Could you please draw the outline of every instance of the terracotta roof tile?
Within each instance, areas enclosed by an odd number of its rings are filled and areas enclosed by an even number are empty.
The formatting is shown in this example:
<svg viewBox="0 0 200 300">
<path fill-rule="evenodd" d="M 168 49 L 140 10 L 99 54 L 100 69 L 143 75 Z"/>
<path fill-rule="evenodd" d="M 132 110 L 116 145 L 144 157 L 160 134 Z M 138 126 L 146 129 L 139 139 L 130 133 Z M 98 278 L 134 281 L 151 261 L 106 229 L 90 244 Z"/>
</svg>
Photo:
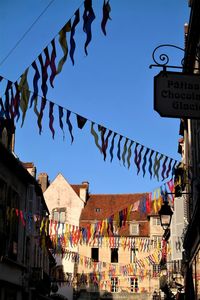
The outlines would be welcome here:
<svg viewBox="0 0 200 300">
<path fill-rule="evenodd" d="M 128 207 L 138 201 L 142 200 L 142 198 L 148 194 L 142 193 L 140 194 L 102 194 L 90 195 L 85 207 L 82 211 L 80 218 L 80 226 L 85 226 L 90 223 L 105 219 L 118 212 Z M 147 214 L 142 214 L 138 211 L 133 211 L 135 212 L 131 212 L 130 219 L 136 221 L 140 224 L 140 236 L 149 236 L 149 223 L 147 219 Z M 129 235 L 129 229 L 127 223 L 119 232 L 120 235 Z"/>
</svg>

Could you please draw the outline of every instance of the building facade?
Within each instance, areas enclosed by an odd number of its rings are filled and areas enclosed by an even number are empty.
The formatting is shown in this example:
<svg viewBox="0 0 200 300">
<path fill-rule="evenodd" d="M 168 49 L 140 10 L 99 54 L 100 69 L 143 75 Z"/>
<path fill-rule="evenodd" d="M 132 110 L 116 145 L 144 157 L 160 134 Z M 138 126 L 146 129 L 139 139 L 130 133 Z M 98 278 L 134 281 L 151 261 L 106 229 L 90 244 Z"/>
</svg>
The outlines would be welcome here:
<svg viewBox="0 0 200 300">
<path fill-rule="evenodd" d="M 103 195 L 90 195 L 86 205 L 83 210 L 80 219 L 80 228 L 86 228 L 90 233 L 90 237 L 86 243 L 79 244 L 79 257 L 77 269 L 78 277 L 76 290 L 77 288 L 80 299 L 84 299 L 84 295 L 93 299 L 135 299 L 138 295 L 139 299 L 151 299 L 154 291 L 159 289 L 159 285 L 161 242 L 163 231 L 159 221 L 158 215 L 150 215 L 148 219 L 146 213 L 142 213 L 138 207 L 143 199 L 147 195 L 141 194 Z"/>
<path fill-rule="evenodd" d="M 26 167 L 34 171 L 33 164 L 22 164 L 17 157 L 0 142 L 0 226 L 0 236 L 1 240 L 0 251 L 0 300 L 8 300 L 43 299 L 50 291 L 50 280 L 49 276 L 50 258 L 53 259 L 48 250 L 47 242 L 48 236 L 48 228 L 41 227 L 41 222 L 47 225 L 48 215 L 48 210 L 44 200 L 42 191 L 34 176 L 27 171 Z"/>
<path fill-rule="evenodd" d="M 74 261 L 65 260 L 65 253 L 61 251 L 72 251 L 75 253 L 79 252 L 77 246 L 73 243 L 62 244 L 62 239 L 64 240 L 67 234 L 68 230 L 72 230 L 79 225 L 79 221 L 82 209 L 86 203 L 88 195 L 88 183 L 84 182 L 79 185 L 70 185 L 60 172 L 53 181 L 49 183 L 47 174 L 42 172 L 39 176 L 39 180 L 42 184 L 42 186 L 46 203 L 50 212 L 50 235 L 53 242 L 55 251 L 53 252 L 56 259 L 56 266 L 52 274 L 52 278 L 55 282 L 58 288 L 55 293 L 64 299 L 73 300 L 73 285 L 71 284 L 73 276 L 76 271 L 76 265 Z M 55 294 L 53 290 L 51 294 Z"/>
<path fill-rule="evenodd" d="M 185 165 L 187 175 L 186 180 L 186 196 L 188 225 L 185 230 L 183 247 L 184 249 L 185 279 L 186 299 L 200 299 L 200 217 L 199 219 L 200 211 L 200 171 L 199 167 L 200 163 L 200 140 L 199 136 L 200 128 L 200 121 L 197 119 L 189 119 L 187 120 L 181 120 L 180 131 L 183 137 L 182 146 L 183 162 Z M 200 36 L 200 2 L 197 0 L 188 1 L 190 9 L 190 18 L 188 26 L 185 27 L 185 53 L 183 71 L 186 74 L 199 74 L 200 64 L 200 54 L 199 50 Z"/>
</svg>

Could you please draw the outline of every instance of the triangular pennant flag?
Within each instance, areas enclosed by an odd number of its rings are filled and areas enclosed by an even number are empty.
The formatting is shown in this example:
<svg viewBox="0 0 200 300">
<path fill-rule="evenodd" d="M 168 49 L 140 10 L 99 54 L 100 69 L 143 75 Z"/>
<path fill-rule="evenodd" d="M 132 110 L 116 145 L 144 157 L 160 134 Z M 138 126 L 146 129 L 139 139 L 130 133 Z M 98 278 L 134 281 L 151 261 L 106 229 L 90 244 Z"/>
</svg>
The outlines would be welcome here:
<svg viewBox="0 0 200 300">
<path fill-rule="evenodd" d="M 77 114 L 76 113 L 77 120 L 77 124 L 79 129 L 82 129 L 87 121 L 87 119 Z"/>
</svg>

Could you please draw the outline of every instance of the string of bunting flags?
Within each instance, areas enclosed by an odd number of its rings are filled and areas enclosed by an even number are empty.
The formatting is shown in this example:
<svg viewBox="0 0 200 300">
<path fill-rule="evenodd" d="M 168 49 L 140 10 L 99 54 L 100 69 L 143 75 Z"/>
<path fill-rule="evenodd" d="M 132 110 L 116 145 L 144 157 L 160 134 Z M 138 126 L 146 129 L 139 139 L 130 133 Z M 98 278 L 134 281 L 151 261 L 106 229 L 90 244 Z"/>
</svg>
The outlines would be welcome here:
<svg viewBox="0 0 200 300">
<path fill-rule="evenodd" d="M 130 167 L 132 157 L 136 168 L 137 174 L 143 173 L 143 178 L 148 171 L 151 179 L 154 177 L 159 181 L 161 176 L 163 180 L 169 177 L 179 162 L 178 161 L 141 144 L 94 121 L 92 121 L 57 104 L 47 99 L 48 83 L 47 85 L 48 78 L 51 87 L 53 87 L 53 82 L 57 74 L 60 73 L 69 54 L 74 65 L 74 53 L 76 46 L 74 38 L 76 27 L 80 21 L 80 7 L 74 15 L 63 27 L 48 45 L 44 49 L 37 58 L 25 71 L 21 76 L 19 81 L 13 82 L 0 76 L 0 82 L 7 80 L 7 83 L 4 94 L 0 100 L 0 133 L 5 126 L 14 127 L 15 118 L 18 121 L 20 117 L 20 109 L 22 113 L 21 120 L 21 126 L 23 126 L 27 110 L 33 106 L 34 111 L 36 115 L 40 135 L 42 131 L 42 122 L 45 110 L 48 102 L 49 109 L 48 113 L 49 119 L 49 126 L 53 139 L 55 135 L 54 123 L 55 119 L 55 105 L 58 109 L 58 123 L 64 137 L 64 124 L 63 117 L 65 119 L 71 139 L 72 144 L 74 140 L 73 129 L 73 124 L 71 120 L 72 114 L 76 117 L 78 129 L 83 129 L 86 123 L 90 123 L 90 132 L 94 139 L 96 145 L 105 161 L 109 153 L 111 163 L 115 154 L 120 162 L 121 160 L 124 166 Z M 91 0 L 84 0 L 83 25 L 83 30 L 86 34 L 86 39 L 84 47 L 86 56 L 88 53 L 87 48 L 92 38 L 91 26 L 95 16 Z M 103 5 L 103 14 L 101 24 L 102 31 L 106 36 L 106 26 L 107 22 L 110 18 L 110 14 L 111 8 L 109 2 L 104 0 Z M 59 43 L 62 50 L 63 54 L 56 66 L 56 37 L 59 36 Z M 28 75 L 30 67 L 34 70 L 33 82 L 32 80 L 33 91 L 29 90 Z M 67 34 L 70 34 L 70 49 L 68 49 L 67 38 Z M 39 95 L 39 81 L 41 81 L 41 86 L 42 96 Z M 38 99 L 41 99 L 40 108 L 38 110 Z M 49 53 L 49 47 L 51 47 L 51 56 Z M 39 71 L 38 64 L 40 64 L 41 71 Z"/>
<path fill-rule="evenodd" d="M 27 212 L 21 210 L 16 208 L 7 207 L 6 212 L 7 220 L 11 222 L 17 217 L 19 218 L 23 226 L 27 226 L 30 232 L 34 231 L 35 224 L 40 230 L 41 235 L 44 233 L 50 237 L 54 251 L 61 252 L 68 247 L 75 247 L 79 244 L 92 245 L 98 245 L 98 247 L 106 246 L 109 247 L 117 247 L 122 246 L 124 250 L 127 248 L 135 247 L 141 252 L 148 252 L 152 247 L 157 249 L 161 247 L 159 242 L 156 243 L 148 238 L 126 237 L 122 237 L 116 233 L 119 229 L 126 225 L 130 218 L 131 212 L 138 212 L 141 214 L 157 213 L 163 202 L 167 200 L 170 201 L 173 207 L 173 195 L 170 195 L 169 199 L 166 187 L 168 186 L 173 193 L 174 186 L 172 179 L 151 193 L 144 194 L 141 199 L 106 218 L 106 219 L 98 221 L 93 224 L 87 224 L 86 226 L 82 227 L 70 224 L 66 222 L 61 222 L 51 219 Z M 159 197 L 152 198 L 152 194 L 159 196 Z"/>
<path fill-rule="evenodd" d="M 146 269 L 151 265 L 159 264 L 160 259 L 161 257 L 161 253 L 159 250 L 155 250 L 152 254 L 147 255 L 147 256 L 140 259 L 135 258 L 135 262 L 126 265 L 118 263 L 119 264 L 113 264 L 109 262 L 99 261 L 95 261 L 91 258 L 69 250 L 65 250 L 64 255 L 62 252 L 62 257 L 68 260 L 71 260 L 71 262 L 82 265 L 86 268 L 93 269 L 93 271 L 98 272 L 102 272 L 105 267 L 107 271 L 114 276 L 114 274 L 123 274 L 126 276 L 132 274 L 138 270 L 147 268 Z"/>
<path fill-rule="evenodd" d="M 26 91 L 23 90 L 20 101 L 22 105 L 26 107 L 28 103 L 26 101 L 29 92 L 28 91 L 28 74 L 33 73 L 31 76 L 32 78 L 34 92 L 31 99 L 31 103 L 36 100 L 40 89 L 41 90 L 43 97 L 46 98 L 49 84 L 53 89 L 55 77 L 61 72 L 69 54 L 73 66 L 75 62 L 74 56 L 76 47 L 75 36 L 76 31 L 81 19 L 81 9 L 84 2 L 84 9 L 82 15 L 82 29 L 86 36 L 84 47 L 85 54 L 88 55 L 88 47 L 92 39 L 92 24 L 96 17 L 94 11 L 92 4 L 92 0 L 85 0 L 61 29 L 47 45 L 32 63 L 28 66 L 24 72 L 14 84 L 9 80 L 4 93 L 7 94 L 9 89 L 15 89 L 18 94 L 21 92 L 23 87 L 27 88 Z M 101 28 L 102 32 L 106 37 L 106 27 L 108 20 L 111 20 L 110 14 L 111 8 L 109 0 L 104 0 L 102 9 Z M 41 86 L 39 87 L 39 82 L 41 82 Z M 0 81 L 3 79 L 1 76 Z M 60 51 L 58 51 L 58 46 Z"/>
<path fill-rule="evenodd" d="M 115 236 L 108 236 L 97 235 L 96 237 L 93 231 L 93 226 L 88 226 L 87 228 L 83 228 L 73 225 L 66 223 L 62 223 L 54 222 L 46 217 L 42 217 L 36 214 L 28 213 L 16 208 L 7 207 L 6 213 L 7 221 L 13 223 L 17 217 L 23 226 L 27 226 L 27 227 L 30 232 L 34 232 L 34 226 L 37 226 L 40 232 L 40 237 L 45 233 L 46 237 L 49 233 L 52 243 L 51 247 L 54 254 L 59 254 L 66 255 L 67 247 L 75 247 L 79 244 L 86 244 L 91 246 L 91 243 L 97 243 L 98 247 L 106 246 L 107 247 L 117 247 L 122 246 L 124 250 L 126 249 L 136 248 L 140 252 L 148 252 L 153 249 L 158 251 L 162 248 L 159 240 L 155 241 L 148 238 Z M 52 235 L 53 227 L 53 226 L 56 233 Z M 62 232 L 61 234 L 58 232 L 60 227 Z M 89 234 L 91 240 L 87 239 Z M 83 233 L 81 238 L 81 232 Z M 85 233 L 85 240 L 84 237 L 84 232 Z"/>
<path fill-rule="evenodd" d="M 82 130 L 87 123 L 90 123 L 90 132 L 93 137 L 95 144 L 103 156 L 104 162 L 109 154 L 110 158 L 110 162 L 112 162 L 115 154 L 118 160 L 123 162 L 123 165 L 129 169 L 131 165 L 131 158 L 133 158 L 137 173 L 138 176 L 141 172 L 144 177 L 148 171 L 150 179 L 155 178 L 159 181 L 162 177 L 162 181 L 170 177 L 174 172 L 175 168 L 177 168 L 180 162 L 157 151 L 143 145 L 138 142 L 131 139 L 83 116 L 57 104 L 43 97 L 38 96 L 41 100 L 40 110 L 38 107 L 38 101 L 35 100 L 33 109 L 36 115 L 38 128 L 39 128 L 39 134 L 42 134 L 42 122 L 47 103 L 49 107 L 48 111 L 49 123 L 49 128 L 52 134 L 53 140 L 55 136 L 54 122 L 55 120 L 55 107 L 57 107 L 58 123 L 64 137 L 65 136 L 64 129 L 65 122 L 71 138 L 71 143 L 73 143 L 74 139 L 73 127 L 75 122 L 72 121 L 72 117 L 75 116 L 77 127 Z M 6 93 L 4 103 L 2 98 L 0 98 L 0 116 L 8 120 L 14 120 L 17 116 L 17 122 L 20 116 L 19 107 L 22 111 L 22 127 L 24 122 L 31 93 L 34 95 L 35 92 L 31 92 L 28 88 L 27 82 L 21 90 L 21 95 L 17 94 L 14 96 L 12 88 L 8 89 Z M 5 125 L 2 120 L 0 125 L 0 131 L 2 131 Z M 31 108 L 33 103 L 31 100 L 29 109 Z M 26 103 L 25 107 L 22 103 Z"/>
</svg>

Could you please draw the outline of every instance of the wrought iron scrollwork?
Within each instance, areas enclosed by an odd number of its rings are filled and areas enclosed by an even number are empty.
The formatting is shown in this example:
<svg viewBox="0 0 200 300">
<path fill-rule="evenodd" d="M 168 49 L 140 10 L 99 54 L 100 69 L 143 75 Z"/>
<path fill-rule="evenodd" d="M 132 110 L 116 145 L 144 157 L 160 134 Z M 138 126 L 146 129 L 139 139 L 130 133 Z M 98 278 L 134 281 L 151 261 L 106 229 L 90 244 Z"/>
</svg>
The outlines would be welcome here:
<svg viewBox="0 0 200 300">
<path fill-rule="evenodd" d="M 150 65 L 150 68 L 155 67 L 160 67 L 167 68 L 165 67 L 172 68 L 183 68 L 184 60 L 184 56 L 183 59 L 181 61 L 181 66 L 179 66 L 169 65 L 170 59 L 169 55 L 165 53 L 158 54 L 158 58 L 157 57 L 157 53 L 159 53 L 160 49 L 162 48 L 166 48 L 168 47 L 177 49 L 182 51 L 184 52 L 186 51 L 182 48 L 178 46 L 170 44 L 163 44 L 158 46 L 154 49 L 154 50 L 152 54 L 153 62 L 154 60 L 155 64 Z"/>
</svg>

